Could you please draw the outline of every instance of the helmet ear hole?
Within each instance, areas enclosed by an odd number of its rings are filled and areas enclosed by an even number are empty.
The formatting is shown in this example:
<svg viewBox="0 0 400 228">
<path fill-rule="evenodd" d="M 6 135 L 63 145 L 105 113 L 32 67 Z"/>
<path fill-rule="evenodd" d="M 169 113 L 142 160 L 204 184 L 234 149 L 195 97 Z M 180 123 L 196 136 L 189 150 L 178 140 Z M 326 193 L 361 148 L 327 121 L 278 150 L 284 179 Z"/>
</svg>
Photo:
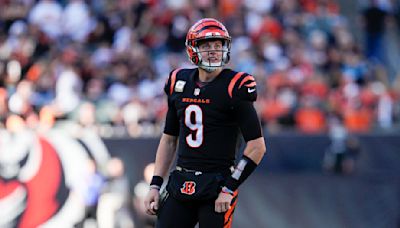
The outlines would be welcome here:
<svg viewBox="0 0 400 228">
<path fill-rule="evenodd" d="M 226 62 L 227 64 L 230 60 L 230 53 L 229 50 L 226 54 L 225 64 Z"/>
</svg>

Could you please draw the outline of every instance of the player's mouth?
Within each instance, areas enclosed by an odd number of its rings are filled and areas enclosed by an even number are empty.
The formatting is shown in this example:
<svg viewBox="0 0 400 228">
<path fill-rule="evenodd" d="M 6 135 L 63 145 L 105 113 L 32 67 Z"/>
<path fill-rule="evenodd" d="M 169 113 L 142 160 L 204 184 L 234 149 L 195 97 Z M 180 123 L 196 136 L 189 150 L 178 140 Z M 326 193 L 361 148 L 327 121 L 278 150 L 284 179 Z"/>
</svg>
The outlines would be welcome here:
<svg viewBox="0 0 400 228">
<path fill-rule="evenodd" d="M 209 63 L 210 62 L 219 62 L 219 59 L 214 57 L 211 57 L 207 59 Z"/>
</svg>

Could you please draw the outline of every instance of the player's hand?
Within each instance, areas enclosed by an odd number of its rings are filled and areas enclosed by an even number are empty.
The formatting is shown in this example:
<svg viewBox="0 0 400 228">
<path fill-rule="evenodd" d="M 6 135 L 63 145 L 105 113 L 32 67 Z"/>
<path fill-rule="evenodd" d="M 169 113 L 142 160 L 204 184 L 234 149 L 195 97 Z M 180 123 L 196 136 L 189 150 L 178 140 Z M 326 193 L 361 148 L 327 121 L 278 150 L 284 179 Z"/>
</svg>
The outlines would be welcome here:
<svg viewBox="0 0 400 228">
<path fill-rule="evenodd" d="M 217 199 L 216 198 L 215 205 L 215 211 L 218 213 L 223 213 L 230 209 L 231 207 L 231 202 L 233 198 L 233 196 L 232 195 L 228 193 L 220 192 Z"/>
<path fill-rule="evenodd" d="M 160 195 L 159 190 L 155 189 L 150 189 L 146 197 L 144 202 L 146 210 L 146 213 L 150 215 L 155 215 L 159 207 L 159 199 Z"/>
</svg>

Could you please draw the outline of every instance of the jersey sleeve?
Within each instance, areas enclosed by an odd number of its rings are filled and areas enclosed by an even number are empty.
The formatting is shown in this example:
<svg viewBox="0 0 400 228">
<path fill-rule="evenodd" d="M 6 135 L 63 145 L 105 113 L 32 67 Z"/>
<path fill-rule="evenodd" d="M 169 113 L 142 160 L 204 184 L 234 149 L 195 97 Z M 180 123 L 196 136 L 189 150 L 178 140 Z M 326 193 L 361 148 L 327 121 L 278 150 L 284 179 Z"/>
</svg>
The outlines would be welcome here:
<svg viewBox="0 0 400 228">
<path fill-rule="evenodd" d="M 179 134 L 179 120 L 177 115 L 177 111 L 174 104 L 173 100 L 169 97 L 168 98 L 168 109 L 165 121 L 164 132 L 164 133 L 169 135 L 178 136 Z"/>
<path fill-rule="evenodd" d="M 252 102 L 256 101 L 257 97 L 257 90 L 255 78 L 253 76 L 243 72 L 237 72 L 231 80 L 228 88 L 228 92 L 231 98 L 235 100 L 249 101 Z"/>
<path fill-rule="evenodd" d="M 176 70 L 171 71 L 167 80 L 164 87 L 164 91 L 168 98 L 168 109 L 165 121 L 164 132 L 165 134 L 177 136 L 179 135 L 179 120 L 177 115 L 177 111 L 175 107 L 174 102 L 171 95 L 173 94 L 174 86 L 175 86 L 176 76 L 179 70 L 180 69 L 176 69 Z"/>
<path fill-rule="evenodd" d="M 262 132 L 260 122 L 256 111 L 253 105 L 253 102 L 245 100 L 239 100 L 241 101 L 236 102 L 233 108 L 235 115 L 236 120 L 242 133 L 243 137 L 246 142 L 262 137 Z"/>
</svg>

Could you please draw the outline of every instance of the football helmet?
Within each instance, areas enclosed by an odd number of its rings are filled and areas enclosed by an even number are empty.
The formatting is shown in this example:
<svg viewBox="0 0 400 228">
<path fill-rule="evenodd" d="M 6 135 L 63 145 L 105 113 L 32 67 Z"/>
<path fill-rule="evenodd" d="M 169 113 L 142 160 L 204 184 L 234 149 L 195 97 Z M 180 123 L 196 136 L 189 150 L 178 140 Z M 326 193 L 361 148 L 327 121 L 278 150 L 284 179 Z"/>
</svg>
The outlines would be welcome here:
<svg viewBox="0 0 400 228">
<path fill-rule="evenodd" d="M 189 30 L 187 34 L 185 43 L 187 52 L 189 59 L 192 63 L 209 72 L 215 71 L 217 68 L 221 67 L 229 62 L 230 56 L 231 41 L 231 37 L 223 24 L 217 20 L 212 18 L 206 18 L 200 20 L 193 25 Z M 199 42 L 209 39 L 214 40 L 215 39 L 222 40 L 223 45 L 222 52 L 222 60 L 218 63 L 214 63 L 208 62 L 202 58 L 199 48 Z"/>
</svg>

